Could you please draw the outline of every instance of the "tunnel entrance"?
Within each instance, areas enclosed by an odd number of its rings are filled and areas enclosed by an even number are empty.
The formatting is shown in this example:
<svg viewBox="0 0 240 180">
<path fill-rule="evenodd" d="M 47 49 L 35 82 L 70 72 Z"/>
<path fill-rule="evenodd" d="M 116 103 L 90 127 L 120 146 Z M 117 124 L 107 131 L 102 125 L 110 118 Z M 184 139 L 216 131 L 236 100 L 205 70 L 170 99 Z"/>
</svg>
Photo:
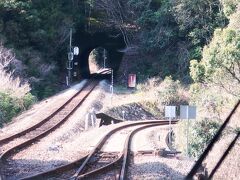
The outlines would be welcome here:
<svg viewBox="0 0 240 180">
<path fill-rule="evenodd" d="M 114 36 L 110 35 L 112 33 L 106 33 L 100 32 L 102 33 L 96 32 L 98 33 L 91 34 L 84 32 L 80 31 L 76 32 L 73 39 L 74 39 L 73 43 L 74 45 L 79 47 L 80 51 L 79 55 L 74 58 L 74 65 L 73 69 L 74 79 L 78 80 L 82 78 L 90 78 L 92 73 L 96 72 L 96 69 L 94 71 L 94 68 L 103 68 L 104 67 L 103 54 L 105 49 L 107 59 L 106 59 L 105 63 L 105 67 L 107 66 L 112 69 L 115 74 L 119 68 L 123 56 L 123 52 L 120 52 L 120 48 L 121 49 L 125 48 L 125 45 L 123 37 L 119 34 Z M 96 58 L 96 63 L 94 67 L 90 67 L 91 63 L 92 63 L 91 60 L 92 56 L 94 59 L 94 55 Z"/>
<path fill-rule="evenodd" d="M 110 67 L 109 65 L 108 52 L 105 48 L 99 47 L 94 49 L 93 49 L 89 55 L 88 62 L 89 60 L 89 66 L 90 74 L 98 73 L 100 70 L 105 69 Z"/>
</svg>

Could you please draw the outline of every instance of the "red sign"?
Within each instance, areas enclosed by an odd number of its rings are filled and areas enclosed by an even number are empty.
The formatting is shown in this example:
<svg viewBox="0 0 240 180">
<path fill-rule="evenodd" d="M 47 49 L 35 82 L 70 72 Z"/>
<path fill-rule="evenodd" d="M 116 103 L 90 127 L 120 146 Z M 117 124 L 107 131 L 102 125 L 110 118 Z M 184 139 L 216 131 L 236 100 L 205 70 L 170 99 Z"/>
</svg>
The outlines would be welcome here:
<svg viewBox="0 0 240 180">
<path fill-rule="evenodd" d="M 133 88 L 137 87 L 136 86 L 136 74 L 129 74 L 128 79 L 128 87 Z"/>
</svg>

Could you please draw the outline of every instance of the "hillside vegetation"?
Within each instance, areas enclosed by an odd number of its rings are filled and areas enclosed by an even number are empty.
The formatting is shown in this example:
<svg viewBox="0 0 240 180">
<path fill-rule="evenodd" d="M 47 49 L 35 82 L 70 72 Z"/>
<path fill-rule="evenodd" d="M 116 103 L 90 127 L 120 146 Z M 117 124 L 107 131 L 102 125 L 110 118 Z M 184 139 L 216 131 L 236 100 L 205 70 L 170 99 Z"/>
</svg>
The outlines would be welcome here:
<svg viewBox="0 0 240 180">
<path fill-rule="evenodd" d="M 27 109 L 37 99 L 41 100 L 42 99 L 50 96 L 62 89 L 63 79 L 62 81 L 64 75 L 61 70 L 65 69 L 65 50 L 67 46 L 67 40 L 69 36 L 69 28 L 75 26 L 84 26 L 84 17 L 82 16 L 83 12 L 84 2 L 80 1 L 70 1 L 66 0 L 56 1 L 37 0 L 32 1 L 18 0 L 1 0 L 0 3 L 0 127 L 4 123 L 8 122 L 20 112 Z"/>
<path fill-rule="evenodd" d="M 138 78 L 138 89 L 143 97 L 154 97 L 141 102 L 142 106 L 147 108 L 152 113 L 156 112 L 156 116 L 163 116 L 164 105 L 172 105 L 189 104 L 196 105 L 198 109 L 198 116 L 197 121 L 193 123 L 193 137 L 200 141 L 191 141 L 191 155 L 197 157 L 209 141 L 224 118 L 240 97 L 240 4 L 239 0 L 111 0 L 54 0 L 50 1 L 44 0 L 0 0 L 0 7 L 0 125 L 9 121 L 18 113 L 28 108 L 36 99 L 40 100 L 49 96 L 62 89 L 64 81 L 67 46 L 69 35 L 69 28 L 73 28 L 74 32 L 79 31 L 91 33 L 100 32 L 105 32 L 112 36 L 122 35 L 126 44 L 125 55 L 119 73 L 124 76 L 119 76 L 118 82 L 126 82 L 126 73 L 136 73 Z M 230 127 L 232 133 L 240 127 L 235 118 Z M 134 48 L 136 55 L 132 59 L 130 53 Z"/>
</svg>

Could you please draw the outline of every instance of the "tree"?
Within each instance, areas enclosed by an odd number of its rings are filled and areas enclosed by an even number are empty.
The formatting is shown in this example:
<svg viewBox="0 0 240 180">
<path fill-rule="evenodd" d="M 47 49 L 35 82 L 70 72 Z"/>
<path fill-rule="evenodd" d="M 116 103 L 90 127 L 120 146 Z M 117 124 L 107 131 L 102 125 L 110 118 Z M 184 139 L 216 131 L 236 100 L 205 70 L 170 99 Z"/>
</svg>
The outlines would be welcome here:
<svg viewBox="0 0 240 180">
<path fill-rule="evenodd" d="M 236 96 L 240 97 L 240 91 L 239 93 L 240 85 L 240 31 L 228 28 L 222 30 L 218 29 L 215 31 L 214 36 L 210 44 L 204 48 L 203 52 L 203 56 L 202 60 L 198 63 L 194 60 L 191 64 L 191 75 L 194 81 L 198 83 L 200 79 L 206 82 L 211 82 L 219 85 L 232 94 Z"/>
<path fill-rule="evenodd" d="M 220 1 L 218 0 L 177 0 L 173 2 L 174 6 L 174 14 L 177 21 L 181 30 L 188 33 L 188 35 L 192 40 L 193 44 L 200 44 L 202 45 L 210 40 L 212 34 L 215 28 L 220 26 L 221 27 L 225 27 L 226 23 L 226 19 L 223 12 L 223 7 Z"/>
<path fill-rule="evenodd" d="M 89 18 L 90 20 L 91 6 L 98 13 L 95 13 L 99 16 L 96 18 L 102 22 L 100 23 L 103 23 L 105 27 L 101 27 L 104 28 L 114 28 L 120 31 L 124 39 L 126 46 L 130 46 L 131 42 L 130 43 L 131 39 L 132 35 L 131 36 L 131 31 L 136 28 L 132 22 L 132 18 L 131 18 L 133 14 L 131 12 L 128 4 L 128 0 L 90 0 L 89 5 Z"/>
</svg>

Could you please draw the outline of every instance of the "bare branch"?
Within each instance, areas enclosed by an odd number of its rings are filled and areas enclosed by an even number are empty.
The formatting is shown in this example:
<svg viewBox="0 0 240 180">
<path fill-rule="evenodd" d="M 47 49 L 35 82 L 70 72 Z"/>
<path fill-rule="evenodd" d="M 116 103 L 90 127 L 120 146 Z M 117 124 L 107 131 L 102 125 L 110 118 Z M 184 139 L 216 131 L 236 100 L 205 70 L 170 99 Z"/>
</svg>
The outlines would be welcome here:
<svg viewBox="0 0 240 180">
<path fill-rule="evenodd" d="M 9 50 L 5 48 L 4 48 L 2 44 L 0 44 L 0 68 L 3 69 L 7 68 L 14 59 L 15 57 L 13 53 L 12 54 L 11 50 Z"/>
<path fill-rule="evenodd" d="M 26 94 L 31 90 L 29 85 L 28 82 L 22 82 L 19 77 L 13 77 L 14 71 L 10 71 L 8 68 L 11 63 L 14 62 L 15 58 L 14 54 L 11 51 L 11 50 L 4 48 L 2 44 L 0 42 L 0 91 L 2 92 L 9 93 L 13 96 L 20 98 L 24 96 Z"/>
</svg>

